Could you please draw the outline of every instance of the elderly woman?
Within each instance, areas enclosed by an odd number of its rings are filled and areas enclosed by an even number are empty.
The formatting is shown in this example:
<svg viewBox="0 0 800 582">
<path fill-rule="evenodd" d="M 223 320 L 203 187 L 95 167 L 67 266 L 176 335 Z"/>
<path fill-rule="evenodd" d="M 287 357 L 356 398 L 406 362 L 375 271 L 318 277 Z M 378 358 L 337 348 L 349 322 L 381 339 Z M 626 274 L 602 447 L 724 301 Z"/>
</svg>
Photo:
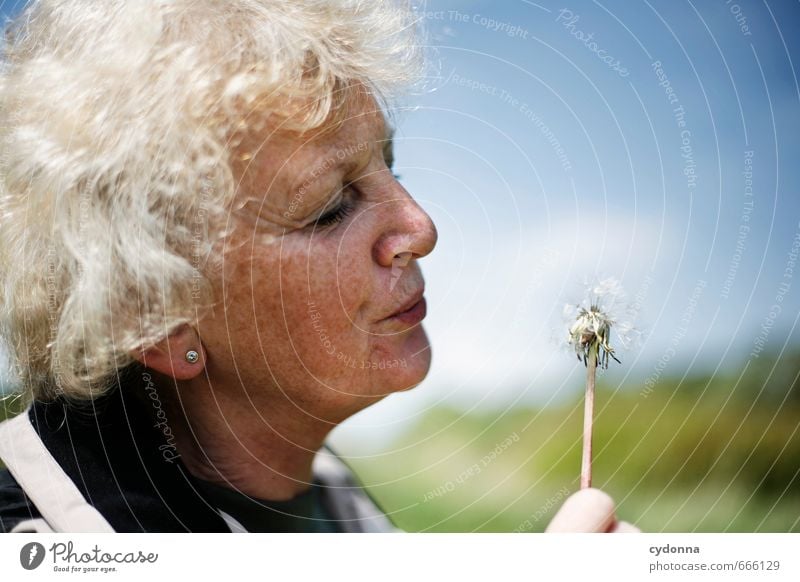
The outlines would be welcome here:
<svg viewBox="0 0 800 582">
<path fill-rule="evenodd" d="M 436 245 L 435 225 L 392 175 L 392 131 L 387 116 L 399 92 L 419 72 L 412 12 L 388 2 L 301 0 L 38 0 L 9 27 L 0 88 L 0 227 L 2 330 L 29 405 L 25 412 L 0 425 L 0 456 L 8 469 L 0 478 L 0 531 L 394 531 L 392 523 L 359 485 L 346 465 L 324 443 L 337 424 L 387 395 L 416 386 L 430 369 L 430 348 L 420 323 L 425 314 L 424 282 L 417 262 Z M 579 498 L 563 529 L 613 529 L 611 502 L 600 494 Z"/>
</svg>

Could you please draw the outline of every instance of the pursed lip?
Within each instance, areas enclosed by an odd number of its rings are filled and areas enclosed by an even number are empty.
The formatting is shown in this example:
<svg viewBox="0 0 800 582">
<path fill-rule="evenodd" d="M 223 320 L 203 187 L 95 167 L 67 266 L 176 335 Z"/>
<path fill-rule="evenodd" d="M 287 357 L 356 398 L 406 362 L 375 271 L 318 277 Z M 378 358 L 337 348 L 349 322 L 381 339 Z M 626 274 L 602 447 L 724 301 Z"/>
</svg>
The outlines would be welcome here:
<svg viewBox="0 0 800 582">
<path fill-rule="evenodd" d="M 417 306 L 420 302 L 424 300 L 424 294 L 425 290 L 424 286 L 415 293 L 396 310 L 384 319 L 386 320 L 398 317 L 410 311 Z"/>
</svg>

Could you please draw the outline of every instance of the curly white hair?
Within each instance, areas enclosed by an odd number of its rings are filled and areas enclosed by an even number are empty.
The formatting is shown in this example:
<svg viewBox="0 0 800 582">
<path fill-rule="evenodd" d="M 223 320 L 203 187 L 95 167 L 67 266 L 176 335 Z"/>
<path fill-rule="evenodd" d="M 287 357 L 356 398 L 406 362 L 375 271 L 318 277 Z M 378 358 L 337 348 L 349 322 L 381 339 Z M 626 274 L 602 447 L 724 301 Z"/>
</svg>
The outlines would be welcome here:
<svg viewBox="0 0 800 582">
<path fill-rule="evenodd" d="M 117 372 L 133 362 L 131 350 L 155 343 L 214 304 L 209 274 L 219 262 L 215 253 L 236 188 L 237 135 L 277 115 L 305 129 L 318 127 L 345 109 L 349 87 L 366 88 L 385 112 L 399 92 L 419 77 L 420 61 L 415 14 L 406 4 L 380 0 L 34 0 L 7 28 L 0 78 L 0 331 L 10 348 L 14 371 L 29 398 L 46 399 L 62 394 L 75 399 L 94 398 L 109 388 Z"/>
</svg>

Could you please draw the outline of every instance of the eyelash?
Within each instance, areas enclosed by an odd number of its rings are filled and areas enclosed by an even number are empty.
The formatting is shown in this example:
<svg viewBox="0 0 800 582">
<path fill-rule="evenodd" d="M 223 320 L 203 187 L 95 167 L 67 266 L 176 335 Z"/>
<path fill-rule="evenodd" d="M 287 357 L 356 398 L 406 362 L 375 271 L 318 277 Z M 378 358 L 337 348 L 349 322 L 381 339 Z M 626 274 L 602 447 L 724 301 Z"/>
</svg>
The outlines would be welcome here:
<svg viewBox="0 0 800 582">
<path fill-rule="evenodd" d="M 338 206 L 332 209 L 321 216 L 312 225 L 317 228 L 324 228 L 333 226 L 343 221 L 354 210 L 354 202 L 348 197 L 343 197 Z M 343 191 L 351 190 L 355 190 L 353 183 L 351 182 L 344 187 Z"/>
<path fill-rule="evenodd" d="M 350 215 L 354 209 L 351 201 L 343 200 L 338 207 L 328 212 L 316 220 L 314 224 L 315 227 L 323 228 L 335 225 L 341 222 Z M 400 174 L 392 173 L 394 179 L 399 181 L 401 178 Z"/>
<path fill-rule="evenodd" d="M 323 228 L 338 224 L 348 216 L 349 216 L 353 209 L 352 203 L 343 200 L 338 207 L 318 218 L 314 224 L 315 226 Z"/>
</svg>

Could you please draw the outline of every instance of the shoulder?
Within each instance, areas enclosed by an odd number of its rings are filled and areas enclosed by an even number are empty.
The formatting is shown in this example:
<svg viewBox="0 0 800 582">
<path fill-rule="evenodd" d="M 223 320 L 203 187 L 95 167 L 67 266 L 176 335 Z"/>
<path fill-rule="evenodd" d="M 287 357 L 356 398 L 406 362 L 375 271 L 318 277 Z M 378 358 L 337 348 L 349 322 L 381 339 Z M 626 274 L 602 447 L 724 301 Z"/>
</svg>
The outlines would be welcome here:
<svg viewBox="0 0 800 582">
<path fill-rule="evenodd" d="M 20 522 L 41 517 L 41 514 L 27 496 L 19 484 L 6 468 L 0 469 L 0 533 L 8 533 Z"/>
<path fill-rule="evenodd" d="M 323 502 L 331 514 L 339 520 L 344 531 L 349 533 L 364 532 L 400 532 L 383 509 L 364 487 L 352 469 L 339 454 L 326 443 L 316 455 L 313 467 L 315 477 L 323 488 Z"/>
</svg>

